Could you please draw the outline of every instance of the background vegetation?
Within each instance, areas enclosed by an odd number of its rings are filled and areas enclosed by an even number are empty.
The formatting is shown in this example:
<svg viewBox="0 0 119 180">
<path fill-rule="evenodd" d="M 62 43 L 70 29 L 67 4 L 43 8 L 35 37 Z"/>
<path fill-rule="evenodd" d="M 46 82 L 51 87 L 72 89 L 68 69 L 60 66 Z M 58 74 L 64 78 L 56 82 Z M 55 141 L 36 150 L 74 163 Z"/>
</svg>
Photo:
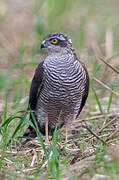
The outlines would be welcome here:
<svg viewBox="0 0 119 180">
<path fill-rule="evenodd" d="M 69 179 L 73 178 L 77 179 L 81 178 L 86 179 L 90 179 L 98 173 L 107 177 L 118 179 L 119 148 L 118 143 L 118 133 L 119 129 L 118 122 L 119 96 L 118 92 L 119 86 L 119 22 L 119 4 L 118 0 L 68 0 L 31 0 L 27 1 L 9 0 L 1 0 L 0 3 L 0 125 L 0 168 L 1 172 L 0 175 L 2 178 L 15 179 L 19 178 L 28 179 L 37 179 L 41 178 L 52 179 Z M 31 80 L 36 66 L 43 60 L 46 54 L 40 51 L 40 44 L 45 35 L 53 32 L 61 32 L 67 34 L 72 40 L 77 54 L 87 66 L 90 76 L 90 93 L 85 108 L 81 114 L 78 121 L 72 125 L 72 129 L 79 132 L 74 139 L 70 134 L 69 139 L 68 148 L 63 143 L 63 133 L 59 131 L 54 133 L 51 147 L 46 145 L 36 127 L 38 141 L 34 140 L 24 147 L 21 146 L 19 135 L 22 136 L 24 131 L 29 123 L 27 115 L 23 116 L 24 111 L 26 111 L 28 102 L 28 96 Z M 114 68 L 118 71 L 115 71 L 99 59 L 101 57 Z M 97 137 L 92 133 L 96 133 Z M 106 84 L 110 90 L 105 86 Z"/>
</svg>

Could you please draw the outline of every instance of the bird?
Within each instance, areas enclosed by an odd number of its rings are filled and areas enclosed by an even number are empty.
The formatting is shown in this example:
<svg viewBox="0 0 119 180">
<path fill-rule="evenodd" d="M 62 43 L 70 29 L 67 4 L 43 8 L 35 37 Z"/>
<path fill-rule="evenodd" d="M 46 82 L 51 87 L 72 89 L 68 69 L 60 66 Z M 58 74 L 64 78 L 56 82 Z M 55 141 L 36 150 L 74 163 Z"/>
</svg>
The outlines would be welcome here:
<svg viewBox="0 0 119 180">
<path fill-rule="evenodd" d="M 89 90 L 89 77 L 87 69 L 83 62 L 79 60 L 77 56 L 73 47 L 71 39 L 66 35 L 62 33 L 51 33 L 46 36 L 43 40 L 41 44 L 41 49 L 46 49 L 47 53 L 47 57 L 37 66 L 31 85 L 29 95 L 29 104 L 30 108 L 33 112 L 35 118 L 40 132 L 44 135 L 46 135 L 46 139 L 48 142 L 48 135 L 52 134 L 56 127 L 58 122 L 60 129 L 64 124 L 66 127 L 66 142 L 67 140 L 67 135 L 68 129 L 73 121 L 77 119 L 85 104 L 88 96 Z M 34 138 L 37 136 L 35 131 L 32 126 L 29 126 L 25 132 L 23 136 L 26 137 L 30 137 Z M 33 124 L 33 118 L 30 113 L 30 119 Z"/>
</svg>

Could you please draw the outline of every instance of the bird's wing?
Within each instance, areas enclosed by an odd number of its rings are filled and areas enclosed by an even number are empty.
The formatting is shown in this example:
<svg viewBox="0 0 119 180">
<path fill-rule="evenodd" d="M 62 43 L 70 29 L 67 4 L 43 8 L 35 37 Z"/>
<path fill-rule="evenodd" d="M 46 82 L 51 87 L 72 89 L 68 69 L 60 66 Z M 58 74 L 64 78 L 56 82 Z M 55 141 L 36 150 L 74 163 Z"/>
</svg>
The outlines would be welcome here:
<svg viewBox="0 0 119 180">
<path fill-rule="evenodd" d="M 36 107 L 37 103 L 38 96 L 40 93 L 43 86 L 43 73 L 44 71 L 43 66 L 43 62 L 45 61 L 41 62 L 38 66 L 35 71 L 34 77 L 33 77 L 30 89 L 29 98 L 29 103 L 30 109 L 34 111 Z M 26 137 L 35 138 L 37 136 L 35 131 L 33 127 L 31 126 L 29 126 L 26 130 L 23 136 Z M 34 125 L 34 121 L 32 117 L 32 115 L 30 112 L 30 119 Z M 24 140 L 24 138 L 22 144 L 23 142 L 23 144 L 27 142 L 29 139 Z M 34 115 L 35 117 L 35 113 L 33 113 Z M 29 110 L 29 107 L 28 108 Z"/>
<path fill-rule="evenodd" d="M 31 110 L 35 110 L 37 103 L 37 98 L 42 88 L 43 84 L 43 70 L 44 72 L 43 65 L 44 61 L 42 61 L 38 66 L 35 71 L 34 77 L 33 77 L 30 89 L 29 98 L 29 103 Z"/>
<path fill-rule="evenodd" d="M 82 97 L 82 100 L 81 105 L 76 118 L 78 117 L 84 106 L 86 102 L 87 96 L 88 98 L 89 88 L 89 77 L 88 72 L 84 64 L 84 62 L 83 64 L 80 60 L 80 62 L 84 69 L 86 74 L 85 87 L 84 93 Z"/>
</svg>

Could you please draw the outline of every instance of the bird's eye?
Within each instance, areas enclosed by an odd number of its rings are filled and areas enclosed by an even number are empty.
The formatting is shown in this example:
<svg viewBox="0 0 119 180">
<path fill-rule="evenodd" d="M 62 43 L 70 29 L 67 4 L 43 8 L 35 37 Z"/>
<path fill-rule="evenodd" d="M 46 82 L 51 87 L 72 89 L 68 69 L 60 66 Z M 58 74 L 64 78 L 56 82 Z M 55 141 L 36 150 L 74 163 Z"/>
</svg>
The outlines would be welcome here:
<svg viewBox="0 0 119 180">
<path fill-rule="evenodd" d="M 57 44 L 58 43 L 58 39 L 54 38 L 56 39 L 52 39 L 49 41 L 53 44 Z"/>
</svg>

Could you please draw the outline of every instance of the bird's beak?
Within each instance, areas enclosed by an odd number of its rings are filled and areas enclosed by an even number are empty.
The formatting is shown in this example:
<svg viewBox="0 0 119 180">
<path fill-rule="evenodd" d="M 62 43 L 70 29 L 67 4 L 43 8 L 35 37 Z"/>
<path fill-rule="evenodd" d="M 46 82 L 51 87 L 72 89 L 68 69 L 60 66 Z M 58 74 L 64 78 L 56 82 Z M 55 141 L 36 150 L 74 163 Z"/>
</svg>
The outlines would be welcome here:
<svg viewBox="0 0 119 180">
<path fill-rule="evenodd" d="M 43 48 L 47 48 L 47 44 L 45 40 L 43 40 L 41 44 L 41 50 Z"/>
</svg>

